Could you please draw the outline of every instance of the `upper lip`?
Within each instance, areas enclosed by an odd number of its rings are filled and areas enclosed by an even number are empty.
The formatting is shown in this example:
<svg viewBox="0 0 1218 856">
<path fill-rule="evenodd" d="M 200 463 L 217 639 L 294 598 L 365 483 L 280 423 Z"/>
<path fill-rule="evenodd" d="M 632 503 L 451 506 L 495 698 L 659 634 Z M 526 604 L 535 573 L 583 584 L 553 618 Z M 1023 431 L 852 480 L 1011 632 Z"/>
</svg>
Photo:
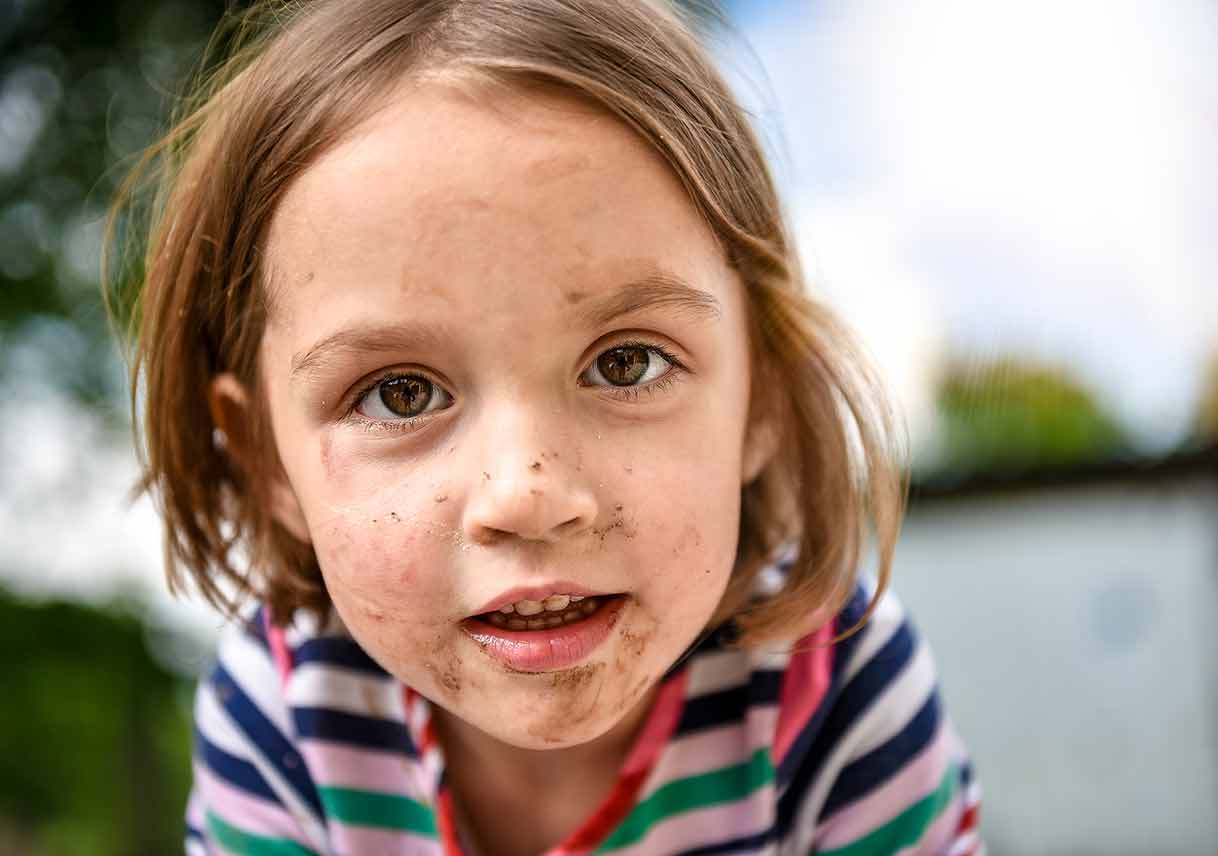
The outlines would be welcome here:
<svg viewBox="0 0 1218 856">
<path fill-rule="evenodd" d="M 560 581 L 544 585 L 515 587 L 500 594 L 477 610 L 474 614 L 479 615 L 497 610 L 504 606 L 523 600 L 542 601 L 551 595 L 574 595 L 586 597 L 601 596 L 608 594 L 574 583 Z"/>
</svg>

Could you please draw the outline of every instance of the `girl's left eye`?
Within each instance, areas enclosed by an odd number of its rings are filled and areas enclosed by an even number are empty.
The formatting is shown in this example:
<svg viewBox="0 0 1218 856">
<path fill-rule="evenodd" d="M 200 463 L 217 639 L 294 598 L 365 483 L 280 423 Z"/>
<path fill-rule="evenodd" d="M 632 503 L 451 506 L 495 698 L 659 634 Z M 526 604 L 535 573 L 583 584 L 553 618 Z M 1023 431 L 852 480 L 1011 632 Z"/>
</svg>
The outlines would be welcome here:
<svg viewBox="0 0 1218 856">
<path fill-rule="evenodd" d="M 591 386 L 639 387 L 666 376 L 678 365 L 676 359 L 656 346 L 628 343 L 602 352 L 582 374 L 580 380 Z"/>
</svg>

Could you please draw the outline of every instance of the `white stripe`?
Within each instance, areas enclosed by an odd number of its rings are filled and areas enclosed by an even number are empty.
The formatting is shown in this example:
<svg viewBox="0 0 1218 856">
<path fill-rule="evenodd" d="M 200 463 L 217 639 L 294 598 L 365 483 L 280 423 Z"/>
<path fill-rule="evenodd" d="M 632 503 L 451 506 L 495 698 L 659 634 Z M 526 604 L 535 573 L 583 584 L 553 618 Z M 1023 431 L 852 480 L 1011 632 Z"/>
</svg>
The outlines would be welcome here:
<svg viewBox="0 0 1218 856">
<path fill-rule="evenodd" d="M 372 716 L 405 722 L 405 709 L 401 686 L 397 681 L 359 673 L 346 669 L 333 667 L 323 663 L 306 662 L 294 669 L 290 687 L 290 704 L 297 707 L 321 707 L 366 716 Z"/>
<path fill-rule="evenodd" d="M 238 628 L 221 639 L 219 650 L 219 661 L 240 688 L 251 700 L 265 717 L 272 722 L 281 733 L 290 737 L 294 732 L 283 695 L 282 678 L 269 653 L 258 641 Z"/>
<path fill-rule="evenodd" d="M 950 850 L 948 856 L 961 856 L 961 854 L 969 853 L 973 848 L 978 847 L 980 841 L 976 830 L 968 832 L 954 841 Z M 977 856 L 980 856 L 981 852 L 979 848 Z"/>
<path fill-rule="evenodd" d="M 752 666 L 746 651 L 736 650 L 695 655 L 689 667 L 686 688 L 686 701 L 726 689 L 730 689 L 746 684 L 749 680 Z"/>
<path fill-rule="evenodd" d="M 869 706 L 865 714 L 845 733 L 826 758 L 819 776 L 803 798 L 796 823 L 796 852 L 807 852 L 811 848 L 817 817 L 841 769 L 849 763 L 876 748 L 901 730 L 919 711 L 935 688 L 935 671 L 928 647 L 920 641 L 909 662 Z"/>
</svg>

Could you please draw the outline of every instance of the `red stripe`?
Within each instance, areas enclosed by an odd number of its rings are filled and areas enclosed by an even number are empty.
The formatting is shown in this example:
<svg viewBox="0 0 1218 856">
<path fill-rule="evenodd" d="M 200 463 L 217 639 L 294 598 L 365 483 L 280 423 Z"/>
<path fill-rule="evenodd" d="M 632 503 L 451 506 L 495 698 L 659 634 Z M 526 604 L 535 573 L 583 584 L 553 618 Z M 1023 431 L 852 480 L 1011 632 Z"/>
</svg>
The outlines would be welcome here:
<svg viewBox="0 0 1218 856">
<path fill-rule="evenodd" d="M 816 631 L 802 638 L 795 644 L 784 675 L 780 698 L 779 716 L 771 756 L 775 766 L 779 765 L 822 701 L 830 682 L 833 648 L 829 643 L 834 638 L 837 621 L 833 620 L 826 623 Z"/>
<path fill-rule="evenodd" d="M 281 682 L 285 687 L 293 668 L 293 660 L 283 629 L 270 621 L 269 610 L 264 608 L 262 615 L 264 628 L 271 654 L 280 675 Z"/>
</svg>

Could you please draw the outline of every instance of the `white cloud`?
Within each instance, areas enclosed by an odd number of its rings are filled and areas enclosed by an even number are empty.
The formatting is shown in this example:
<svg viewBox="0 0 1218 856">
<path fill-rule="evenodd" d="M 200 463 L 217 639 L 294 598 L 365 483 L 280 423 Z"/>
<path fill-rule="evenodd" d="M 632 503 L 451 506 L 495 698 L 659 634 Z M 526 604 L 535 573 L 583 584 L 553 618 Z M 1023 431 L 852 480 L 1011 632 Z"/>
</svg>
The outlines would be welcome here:
<svg viewBox="0 0 1218 856">
<path fill-rule="evenodd" d="M 926 342 L 892 346 L 893 329 L 917 302 L 931 329 L 943 329 L 951 344 L 988 352 L 1013 349 L 1069 361 L 1153 444 L 1173 442 L 1189 419 L 1204 357 L 1218 346 L 1218 251 L 1213 236 L 1218 211 L 1218 78 L 1212 70 L 1218 51 L 1218 8 L 1202 2 L 1153 3 L 1130 0 L 1029 1 L 913 0 L 837 3 L 790 3 L 743 21 L 742 31 L 762 63 L 774 103 L 759 109 L 764 117 L 776 111 L 783 127 L 778 159 L 789 204 L 822 253 L 823 275 L 876 309 L 858 320 L 867 339 L 921 358 Z M 735 53 L 727 62 L 755 79 L 755 67 Z M 833 243 L 885 249 L 877 260 L 867 252 L 831 247 Z"/>
</svg>

